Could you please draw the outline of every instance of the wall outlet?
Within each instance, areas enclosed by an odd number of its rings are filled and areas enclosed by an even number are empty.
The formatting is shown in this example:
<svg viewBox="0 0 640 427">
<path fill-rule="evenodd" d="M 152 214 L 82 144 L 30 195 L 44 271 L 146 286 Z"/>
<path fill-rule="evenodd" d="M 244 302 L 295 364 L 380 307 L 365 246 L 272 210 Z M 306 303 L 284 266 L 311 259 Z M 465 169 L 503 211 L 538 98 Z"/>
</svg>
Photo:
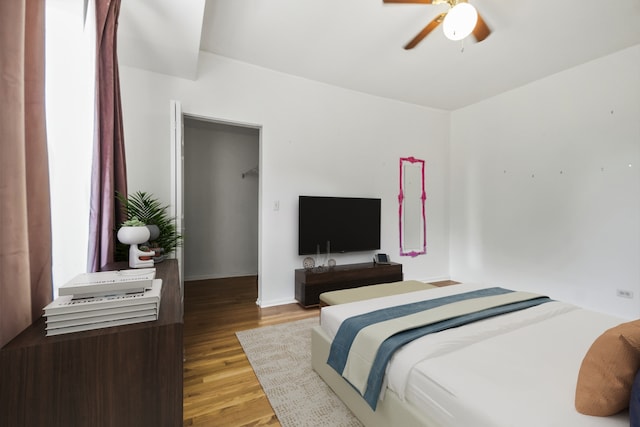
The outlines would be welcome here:
<svg viewBox="0 0 640 427">
<path fill-rule="evenodd" d="M 634 298 L 634 295 L 632 291 L 628 290 L 621 289 L 617 289 L 616 294 L 618 297 L 632 299 Z"/>
</svg>

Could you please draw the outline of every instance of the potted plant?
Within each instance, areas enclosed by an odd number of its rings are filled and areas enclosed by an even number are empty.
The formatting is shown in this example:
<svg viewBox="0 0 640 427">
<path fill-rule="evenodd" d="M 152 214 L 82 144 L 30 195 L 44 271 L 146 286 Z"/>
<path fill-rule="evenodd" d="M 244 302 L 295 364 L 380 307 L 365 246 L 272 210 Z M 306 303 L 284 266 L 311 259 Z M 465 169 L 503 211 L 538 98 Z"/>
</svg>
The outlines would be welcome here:
<svg viewBox="0 0 640 427">
<path fill-rule="evenodd" d="M 149 240 L 150 232 L 145 223 L 134 217 L 123 222 L 117 233 L 117 237 L 119 242 L 126 245 L 130 245 L 129 252 L 129 266 L 132 268 L 140 268 L 153 266 L 154 261 L 151 258 L 156 254 L 150 250 L 145 246 L 139 246 Z"/>
<path fill-rule="evenodd" d="M 146 224 L 135 217 L 135 216 L 123 222 L 117 233 L 118 240 L 123 243 L 127 244 L 138 243 L 142 243 L 148 240 L 150 234 Z"/>
<path fill-rule="evenodd" d="M 139 191 L 130 195 L 126 198 L 122 195 L 118 193 L 116 196 L 122 205 L 125 216 L 128 220 L 135 218 L 144 223 L 149 229 L 151 238 L 148 245 L 149 249 L 156 252 L 155 262 L 159 262 L 172 253 L 182 244 L 182 237 L 177 231 L 174 219 L 167 214 L 168 205 L 161 204 L 158 199 L 143 191 Z"/>
</svg>

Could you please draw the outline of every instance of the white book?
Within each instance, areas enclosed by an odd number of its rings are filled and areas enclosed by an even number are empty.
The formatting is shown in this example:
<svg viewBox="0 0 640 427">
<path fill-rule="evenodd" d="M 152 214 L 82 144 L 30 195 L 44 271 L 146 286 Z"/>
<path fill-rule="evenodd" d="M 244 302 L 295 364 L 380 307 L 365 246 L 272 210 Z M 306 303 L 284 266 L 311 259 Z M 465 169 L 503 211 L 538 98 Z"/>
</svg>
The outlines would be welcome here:
<svg viewBox="0 0 640 427">
<path fill-rule="evenodd" d="M 117 315 L 131 313 L 138 313 L 147 310 L 158 310 L 158 303 L 154 302 L 154 303 L 131 305 L 87 311 L 75 312 L 59 314 L 55 314 L 45 315 L 47 323 L 78 319 L 89 319 L 94 317 L 112 315 Z"/>
<path fill-rule="evenodd" d="M 160 304 L 160 300 L 162 285 L 162 279 L 153 279 L 151 288 L 142 293 L 94 297 L 82 299 L 74 299 L 72 295 L 61 296 L 57 298 L 48 305 L 44 307 L 44 314 L 48 317 L 52 315 L 59 314 L 90 311 L 108 308 L 154 303 Z"/>
<path fill-rule="evenodd" d="M 140 317 L 153 316 L 157 317 L 157 312 L 155 308 L 154 309 L 115 314 L 76 319 L 64 320 L 56 321 L 58 320 L 48 320 L 46 323 L 46 330 L 64 328 L 74 326 L 88 325 L 136 318 Z"/>
<path fill-rule="evenodd" d="M 46 336 L 51 336 L 83 331 L 105 328 L 116 326 L 139 323 L 157 320 L 156 316 L 152 315 L 150 316 L 140 317 L 104 322 L 76 326 L 47 330 L 46 332 Z"/>
<path fill-rule="evenodd" d="M 152 281 L 155 277 L 156 268 L 148 268 L 146 269 L 131 269 L 115 271 L 109 271 L 80 274 L 59 288 L 58 292 L 60 296 L 72 295 L 77 298 L 82 297 L 113 295 L 128 293 L 142 292 L 147 288 L 151 286 Z"/>
</svg>

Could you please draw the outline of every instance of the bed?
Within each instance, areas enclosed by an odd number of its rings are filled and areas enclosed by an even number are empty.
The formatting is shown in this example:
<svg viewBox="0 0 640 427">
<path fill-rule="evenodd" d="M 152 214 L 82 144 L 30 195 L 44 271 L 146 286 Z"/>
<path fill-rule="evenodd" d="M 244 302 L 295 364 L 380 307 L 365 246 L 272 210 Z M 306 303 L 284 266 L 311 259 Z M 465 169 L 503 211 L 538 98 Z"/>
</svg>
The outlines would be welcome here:
<svg viewBox="0 0 640 427">
<path fill-rule="evenodd" d="M 381 426 L 400 425 L 407 426 L 542 427 L 629 427 L 629 412 L 625 410 L 606 417 L 583 415 L 575 410 L 576 382 L 584 357 L 596 339 L 605 331 L 624 322 L 619 318 L 587 310 L 562 302 L 550 301 L 524 309 L 481 320 L 465 325 L 426 335 L 407 344 L 394 353 L 386 367 L 380 395 L 374 410 L 354 387 L 328 364 L 332 342 L 345 319 L 387 307 L 399 306 L 417 301 L 428 301 L 485 290 L 483 286 L 462 284 L 330 306 L 322 308 L 320 324 L 312 330 L 312 367 L 366 426 Z"/>
</svg>

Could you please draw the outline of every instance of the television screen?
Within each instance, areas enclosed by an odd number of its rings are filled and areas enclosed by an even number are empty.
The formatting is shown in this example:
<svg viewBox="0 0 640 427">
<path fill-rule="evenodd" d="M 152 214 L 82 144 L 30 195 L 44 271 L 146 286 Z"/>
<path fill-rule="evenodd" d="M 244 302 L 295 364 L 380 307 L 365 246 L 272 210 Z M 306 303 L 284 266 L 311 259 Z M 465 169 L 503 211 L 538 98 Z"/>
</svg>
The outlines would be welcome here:
<svg viewBox="0 0 640 427">
<path fill-rule="evenodd" d="M 310 196 L 299 196 L 299 255 L 307 255 L 319 253 L 327 253 L 328 245 L 331 253 L 337 253 L 376 250 L 380 247 L 381 199 L 369 198 L 324 197 Z"/>
</svg>

